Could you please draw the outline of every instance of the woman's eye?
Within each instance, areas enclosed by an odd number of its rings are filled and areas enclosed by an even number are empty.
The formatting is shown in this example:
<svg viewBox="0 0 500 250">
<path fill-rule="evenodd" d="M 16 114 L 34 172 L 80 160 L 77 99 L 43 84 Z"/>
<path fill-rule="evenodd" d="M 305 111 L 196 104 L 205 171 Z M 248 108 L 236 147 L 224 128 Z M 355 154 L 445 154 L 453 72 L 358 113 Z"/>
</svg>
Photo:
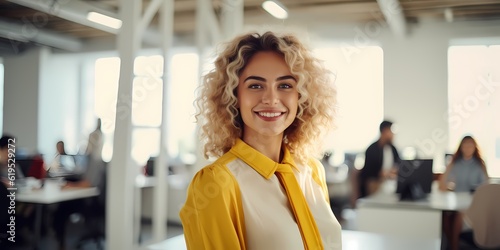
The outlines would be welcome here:
<svg viewBox="0 0 500 250">
<path fill-rule="evenodd" d="M 279 88 L 287 89 L 292 88 L 294 87 L 290 84 L 285 83 L 281 84 L 280 83 Z"/>
<path fill-rule="evenodd" d="M 248 88 L 253 89 L 258 89 L 262 88 L 261 85 L 257 84 L 251 84 L 251 86 L 250 84 Z"/>
</svg>

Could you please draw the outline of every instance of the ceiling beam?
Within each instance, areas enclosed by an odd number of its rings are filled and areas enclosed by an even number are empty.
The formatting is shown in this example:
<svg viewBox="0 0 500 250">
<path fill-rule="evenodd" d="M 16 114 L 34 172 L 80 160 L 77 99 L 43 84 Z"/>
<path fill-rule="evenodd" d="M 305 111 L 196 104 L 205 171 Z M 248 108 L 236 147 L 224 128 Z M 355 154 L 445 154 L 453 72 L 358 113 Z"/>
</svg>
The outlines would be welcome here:
<svg viewBox="0 0 500 250">
<path fill-rule="evenodd" d="M 381 11 L 385 18 L 388 25 L 394 34 L 398 36 L 402 37 L 406 35 L 406 20 L 401 7 L 399 0 L 377 0 Z"/>
<path fill-rule="evenodd" d="M 473 0 L 475 1 L 467 0 L 450 0 L 428 1 L 415 0 L 411 1 L 405 1 L 401 3 L 405 10 L 428 9 L 444 8 L 453 7 L 462 7 L 479 6 L 490 5 L 488 4 L 494 5 L 498 5 L 500 1 L 496 0 Z"/>
<path fill-rule="evenodd" d="M 148 25 L 150 25 L 151 21 L 157 12 L 158 12 L 164 1 L 162 0 L 151 0 L 149 4 L 144 12 L 138 25 L 139 33 L 143 33 L 143 31 L 147 29 Z"/>
<path fill-rule="evenodd" d="M 30 8 L 80 24 L 104 31 L 109 33 L 116 34 L 118 33 L 118 30 L 93 22 L 87 19 L 88 12 L 93 11 L 106 15 L 111 17 L 118 18 L 117 13 L 113 11 L 94 6 L 86 2 L 79 0 L 65 1 L 61 3 L 49 1 L 18 0 L 7 0 L 10 2 Z"/>
<path fill-rule="evenodd" d="M 68 36 L 53 32 L 43 29 L 34 27 L 28 28 L 24 25 L 0 20 L 0 37 L 2 37 L 10 40 L 13 47 L 11 48 L 15 51 L 19 43 L 23 43 L 32 42 L 55 48 L 74 52 L 78 51 L 82 48 L 83 44 L 80 40 L 73 37 Z"/>
<path fill-rule="evenodd" d="M 103 8 L 103 4 L 97 5 L 90 4 L 87 2 L 80 0 L 63 1 L 62 3 L 55 2 L 55 5 L 51 5 L 51 1 L 16 0 L 15 0 L 6 0 L 13 3 L 14 3 L 55 16 L 86 26 L 113 34 L 118 34 L 119 30 L 108 27 L 91 21 L 87 19 L 88 12 L 93 11 L 112 17 L 118 18 L 118 14 L 115 10 L 108 8 Z M 146 28 L 141 35 L 142 35 L 142 40 L 145 44 L 152 45 L 158 44 L 157 39 L 158 35 L 153 36 L 150 34 L 158 34 L 158 28 Z M 147 9 L 147 14 L 142 22 L 141 26 L 147 26 L 148 20 L 152 18 L 151 12 L 157 9 L 158 5 L 162 1 L 153 1 L 151 8 Z"/>
</svg>

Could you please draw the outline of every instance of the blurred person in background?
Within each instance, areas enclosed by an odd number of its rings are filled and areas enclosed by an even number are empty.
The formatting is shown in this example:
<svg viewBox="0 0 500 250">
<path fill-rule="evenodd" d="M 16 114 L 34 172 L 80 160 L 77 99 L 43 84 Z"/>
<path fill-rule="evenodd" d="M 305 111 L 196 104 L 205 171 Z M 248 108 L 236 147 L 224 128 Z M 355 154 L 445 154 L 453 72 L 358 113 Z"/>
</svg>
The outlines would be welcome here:
<svg viewBox="0 0 500 250">
<path fill-rule="evenodd" d="M 65 150 L 65 145 L 63 141 L 58 141 L 56 144 L 56 153 L 53 159 L 49 165 L 48 171 L 53 172 L 58 172 L 61 168 L 61 155 L 67 155 L 66 151 Z"/>
<path fill-rule="evenodd" d="M 458 148 L 452 157 L 451 162 L 447 165 L 444 173 L 440 176 L 439 183 L 439 189 L 442 191 L 467 192 L 473 192 L 478 186 L 488 182 L 488 175 L 486 166 L 479 149 L 476 140 L 471 136 L 465 136 L 461 141 Z M 459 236 L 463 228 L 463 212 L 448 211 L 443 213 L 443 229 L 448 241 L 449 250 L 457 250 L 459 243 Z"/>
<path fill-rule="evenodd" d="M 101 128 L 101 120 L 102 119 L 98 118 L 96 127 L 94 131 L 90 133 L 85 154 L 88 155 L 91 160 L 98 161 L 102 161 L 103 138 L 103 134 Z"/>
<path fill-rule="evenodd" d="M 448 190 L 458 192 L 472 192 L 480 185 L 484 183 L 488 180 L 488 175 L 485 163 L 482 157 L 476 141 L 472 136 L 465 136 L 461 141 L 458 148 L 454 154 L 444 173 L 439 180 L 439 186 L 440 190 L 444 191 Z"/>
<path fill-rule="evenodd" d="M 371 195 L 379 190 L 384 180 L 389 179 L 395 179 L 397 176 L 397 166 L 400 162 L 400 158 L 397 150 L 393 144 L 394 133 L 392 129 L 393 122 L 389 121 L 384 121 L 379 125 L 380 138 L 368 147 L 365 153 L 365 161 L 364 166 L 360 171 L 358 179 L 359 193 L 358 199 L 360 198 Z"/>
<path fill-rule="evenodd" d="M 5 135 L 0 138 L 0 176 L 1 182 L 5 184 L 7 187 L 11 187 L 11 183 L 9 177 L 9 173 L 14 176 L 16 180 L 24 178 L 25 176 L 18 164 L 15 163 L 15 157 L 9 162 L 9 154 L 15 155 L 16 150 L 14 141 L 15 139 L 9 135 Z M 9 166 L 12 166 L 11 170 L 9 170 Z"/>
</svg>

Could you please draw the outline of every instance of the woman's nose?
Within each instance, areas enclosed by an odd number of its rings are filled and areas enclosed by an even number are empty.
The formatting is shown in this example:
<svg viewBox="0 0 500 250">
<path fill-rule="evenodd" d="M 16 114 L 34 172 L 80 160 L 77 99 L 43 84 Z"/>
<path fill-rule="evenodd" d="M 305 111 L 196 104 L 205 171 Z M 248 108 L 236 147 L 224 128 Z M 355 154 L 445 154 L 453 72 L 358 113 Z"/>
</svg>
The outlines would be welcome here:
<svg viewBox="0 0 500 250">
<path fill-rule="evenodd" d="M 277 90 L 273 89 L 266 89 L 263 94 L 262 98 L 262 102 L 265 104 L 275 104 L 279 102 L 279 96 L 277 92 Z"/>
</svg>

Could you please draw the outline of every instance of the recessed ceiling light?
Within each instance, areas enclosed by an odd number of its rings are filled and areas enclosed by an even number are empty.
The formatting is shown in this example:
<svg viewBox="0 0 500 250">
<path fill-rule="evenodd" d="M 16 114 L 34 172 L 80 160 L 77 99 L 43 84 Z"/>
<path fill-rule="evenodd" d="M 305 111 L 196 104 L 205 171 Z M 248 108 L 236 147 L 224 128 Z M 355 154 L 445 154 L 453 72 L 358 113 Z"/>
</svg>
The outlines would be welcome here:
<svg viewBox="0 0 500 250">
<path fill-rule="evenodd" d="M 92 11 L 87 14 L 87 19 L 93 22 L 109 27 L 116 29 L 120 29 L 122 25 L 122 21 L 116 18 L 111 17 L 100 13 L 94 12 Z"/>
<path fill-rule="evenodd" d="M 282 3 L 276 0 L 269 0 L 262 3 L 262 7 L 270 14 L 276 18 L 281 19 L 285 19 L 288 17 L 288 13 L 286 9 Z"/>
</svg>

